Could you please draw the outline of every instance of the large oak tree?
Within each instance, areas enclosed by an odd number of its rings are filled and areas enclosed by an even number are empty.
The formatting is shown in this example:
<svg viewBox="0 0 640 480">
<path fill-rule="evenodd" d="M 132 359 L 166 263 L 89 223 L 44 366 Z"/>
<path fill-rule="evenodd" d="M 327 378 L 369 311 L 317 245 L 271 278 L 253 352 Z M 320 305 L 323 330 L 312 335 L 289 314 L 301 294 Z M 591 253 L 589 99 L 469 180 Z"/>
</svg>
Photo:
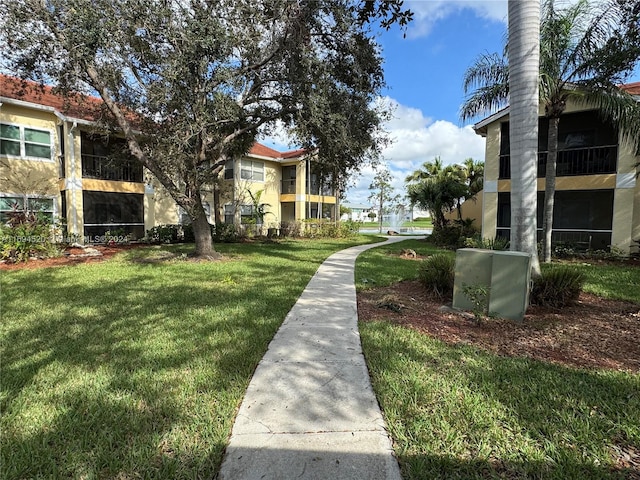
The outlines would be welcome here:
<svg viewBox="0 0 640 480">
<path fill-rule="evenodd" d="M 210 229 L 202 203 L 201 188 L 215 180 L 226 161 L 247 152 L 259 131 L 282 120 L 300 145 L 316 152 L 321 167 L 338 179 L 357 169 L 364 161 L 380 152 L 381 115 L 372 105 L 383 84 L 382 61 L 370 21 L 379 21 L 385 28 L 396 22 L 406 24 L 412 14 L 402 8 L 402 1 L 338 0 L 87 0 L 0 0 L 0 12 L 5 20 L 2 31 L 5 48 L 2 53 L 11 70 L 22 77 L 56 85 L 63 94 L 75 91 L 99 94 L 104 103 L 105 123 L 125 137 L 130 153 L 157 178 L 178 205 L 184 209 L 192 220 L 196 241 L 196 255 L 213 256 Z"/>
</svg>

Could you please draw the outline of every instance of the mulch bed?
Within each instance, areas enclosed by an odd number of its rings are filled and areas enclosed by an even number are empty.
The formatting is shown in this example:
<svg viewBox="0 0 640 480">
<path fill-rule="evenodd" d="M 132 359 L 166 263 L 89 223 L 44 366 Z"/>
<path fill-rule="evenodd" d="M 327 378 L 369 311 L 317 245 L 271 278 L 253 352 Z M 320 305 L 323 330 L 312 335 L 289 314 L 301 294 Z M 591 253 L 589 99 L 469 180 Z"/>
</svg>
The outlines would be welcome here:
<svg viewBox="0 0 640 480">
<path fill-rule="evenodd" d="M 636 303 L 603 299 L 583 292 L 576 304 L 559 310 L 534 306 L 529 308 L 523 322 L 488 318 L 477 324 L 473 318 L 440 309 L 446 302 L 428 294 L 419 281 L 405 281 L 390 286 L 371 289 L 358 293 L 358 316 L 360 321 L 385 320 L 411 328 L 451 344 L 470 344 L 503 356 L 527 357 L 572 367 L 601 368 L 634 372 L 640 372 L 640 305 Z"/>
<path fill-rule="evenodd" d="M 146 246 L 146 244 L 121 244 L 119 245 L 93 245 L 89 247 L 98 251 L 100 255 L 87 255 L 87 250 L 81 248 L 73 247 L 66 248 L 62 256 L 50 258 L 35 258 L 25 262 L 10 263 L 8 262 L 0 263 L 0 270 L 10 270 L 33 269 L 56 266 L 69 266 L 86 263 L 93 263 L 100 262 L 114 255 L 123 251 Z"/>
</svg>

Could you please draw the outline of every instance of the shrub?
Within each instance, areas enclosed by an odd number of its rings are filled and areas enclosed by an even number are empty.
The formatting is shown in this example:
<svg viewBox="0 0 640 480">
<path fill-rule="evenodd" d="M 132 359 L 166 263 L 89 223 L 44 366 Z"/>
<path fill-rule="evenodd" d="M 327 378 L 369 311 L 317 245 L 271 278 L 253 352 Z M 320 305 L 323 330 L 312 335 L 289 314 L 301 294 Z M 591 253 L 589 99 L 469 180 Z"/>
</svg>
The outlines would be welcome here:
<svg viewBox="0 0 640 480">
<path fill-rule="evenodd" d="M 476 236 L 466 238 L 463 245 L 467 248 L 477 248 L 493 250 L 498 250 L 503 251 L 508 250 L 509 246 L 509 239 L 501 237 L 483 238 L 479 235 L 474 235 Z"/>
<path fill-rule="evenodd" d="M 430 291 L 441 297 L 449 297 L 453 294 L 455 263 L 455 258 L 449 255 L 441 254 L 435 254 L 421 262 L 418 271 L 418 280 Z"/>
<path fill-rule="evenodd" d="M 53 225 L 50 219 L 40 213 L 18 210 L 13 210 L 8 215 L 9 219 L 6 225 L 0 227 L 0 258 L 12 262 L 26 262 L 30 257 L 41 256 L 47 257 L 59 255 L 60 251 L 52 241 L 53 233 L 52 229 Z"/>
<path fill-rule="evenodd" d="M 178 236 L 181 237 L 183 242 L 188 243 L 194 243 L 195 241 L 195 236 L 193 228 L 193 225 L 189 223 L 190 224 L 185 224 L 181 225 L 181 235 Z"/>
<path fill-rule="evenodd" d="M 304 234 L 306 237 L 313 238 L 347 238 L 358 234 L 361 222 L 351 221 L 346 221 L 337 223 L 331 220 L 308 220 L 306 226 Z"/>
<path fill-rule="evenodd" d="M 239 239 L 239 235 L 236 228 L 235 224 L 219 223 L 215 225 L 211 225 L 211 229 L 212 237 L 214 243 L 231 243 L 235 242 Z"/>
<path fill-rule="evenodd" d="M 536 305 L 560 308 L 569 305 L 577 300 L 585 282 L 586 278 L 584 273 L 572 267 L 563 265 L 553 267 L 549 270 L 543 271 L 541 276 L 533 280 L 533 285 L 531 293 L 531 303 Z"/>
<path fill-rule="evenodd" d="M 179 236 L 179 225 L 159 225 L 154 227 L 147 231 L 146 238 L 148 242 L 153 243 L 164 243 L 168 244 L 173 243 L 177 243 Z"/>
<path fill-rule="evenodd" d="M 293 221 L 295 222 L 282 222 L 280 226 L 280 237 L 299 237 L 301 234 L 302 224 L 299 222 Z"/>
<path fill-rule="evenodd" d="M 456 249 L 465 246 L 467 238 L 475 236 L 477 233 L 477 229 L 473 226 L 473 222 L 470 218 L 463 220 L 456 220 L 452 223 L 449 223 L 438 229 L 434 229 L 432 234 L 428 238 L 429 242 L 441 247 Z"/>
</svg>

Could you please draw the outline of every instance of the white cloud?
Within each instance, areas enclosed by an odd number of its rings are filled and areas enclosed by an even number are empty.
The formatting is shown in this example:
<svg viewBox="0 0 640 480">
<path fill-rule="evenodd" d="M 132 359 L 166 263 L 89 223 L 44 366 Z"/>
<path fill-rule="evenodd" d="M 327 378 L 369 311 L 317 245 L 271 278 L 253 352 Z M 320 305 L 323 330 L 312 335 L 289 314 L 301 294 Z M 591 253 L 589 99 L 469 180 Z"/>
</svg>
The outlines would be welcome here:
<svg viewBox="0 0 640 480">
<path fill-rule="evenodd" d="M 257 139 L 257 141 L 265 145 L 280 151 L 287 151 L 291 149 L 297 148 L 293 143 L 284 125 L 281 121 L 277 121 L 277 122 L 261 129 Z"/>
<path fill-rule="evenodd" d="M 468 9 L 474 11 L 479 18 L 507 23 L 507 0 L 408 0 L 405 4 L 410 10 L 414 12 L 414 20 L 410 25 L 407 31 L 408 36 L 412 38 L 416 38 L 428 35 L 435 23 L 445 18 L 458 13 L 463 10 Z"/>
<path fill-rule="evenodd" d="M 463 162 L 467 158 L 484 161 L 485 140 L 474 132 L 471 126 L 460 127 L 450 122 L 441 120 L 433 122 L 418 109 L 399 104 L 392 99 L 387 98 L 383 100 L 395 104 L 394 117 L 386 126 L 394 142 L 383 151 L 384 162 L 388 167 L 394 178 L 393 185 L 400 194 L 405 195 L 404 180 L 407 175 L 420 168 L 424 162 L 433 160 L 436 156 L 440 157 L 445 165 Z M 349 203 L 368 203 L 369 187 L 375 174 L 371 167 L 365 167 L 355 181 L 355 185 L 347 191 L 346 196 Z"/>
</svg>

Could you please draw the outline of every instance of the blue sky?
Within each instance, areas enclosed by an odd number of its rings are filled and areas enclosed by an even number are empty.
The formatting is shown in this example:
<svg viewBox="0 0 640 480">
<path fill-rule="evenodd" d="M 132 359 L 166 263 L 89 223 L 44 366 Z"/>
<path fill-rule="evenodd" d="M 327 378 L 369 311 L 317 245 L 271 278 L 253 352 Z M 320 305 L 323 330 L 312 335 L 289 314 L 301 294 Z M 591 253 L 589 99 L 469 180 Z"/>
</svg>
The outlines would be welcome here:
<svg viewBox="0 0 640 480">
<path fill-rule="evenodd" d="M 397 193 L 404 194 L 404 177 L 438 155 L 445 164 L 458 163 L 469 157 L 484 161 L 484 140 L 473 132 L 470 122 L 463 124 L 459 118 L 459 108 L 464 99 L 462 77 L 465 71 L 480 54 L 502 51 L 507 25 L 507 0 L 405 0 L 405 4 L 414 12 L 414 20 L 409 27 L 405 39 L 397 27 L 380 34 L 379 42 L 383 49 L 385 75 L 388 86 L 383 93 L 385 101 L 394 106 L 394 118 L 386 126 L 395 142 L 383 152 L 384 161 L 393 175 Z M 374 173 L 370 167 L 365 167 L 360 175 L 351 179 L 352 186 L 346 193 L 346 202 L 368 204 L 369 188 Z M 264 142 L 281 150 L 289 148 L 283 138 L 273 138 Z M 640 81 L 640 68 L 628 81 Z"/>
</svg>

